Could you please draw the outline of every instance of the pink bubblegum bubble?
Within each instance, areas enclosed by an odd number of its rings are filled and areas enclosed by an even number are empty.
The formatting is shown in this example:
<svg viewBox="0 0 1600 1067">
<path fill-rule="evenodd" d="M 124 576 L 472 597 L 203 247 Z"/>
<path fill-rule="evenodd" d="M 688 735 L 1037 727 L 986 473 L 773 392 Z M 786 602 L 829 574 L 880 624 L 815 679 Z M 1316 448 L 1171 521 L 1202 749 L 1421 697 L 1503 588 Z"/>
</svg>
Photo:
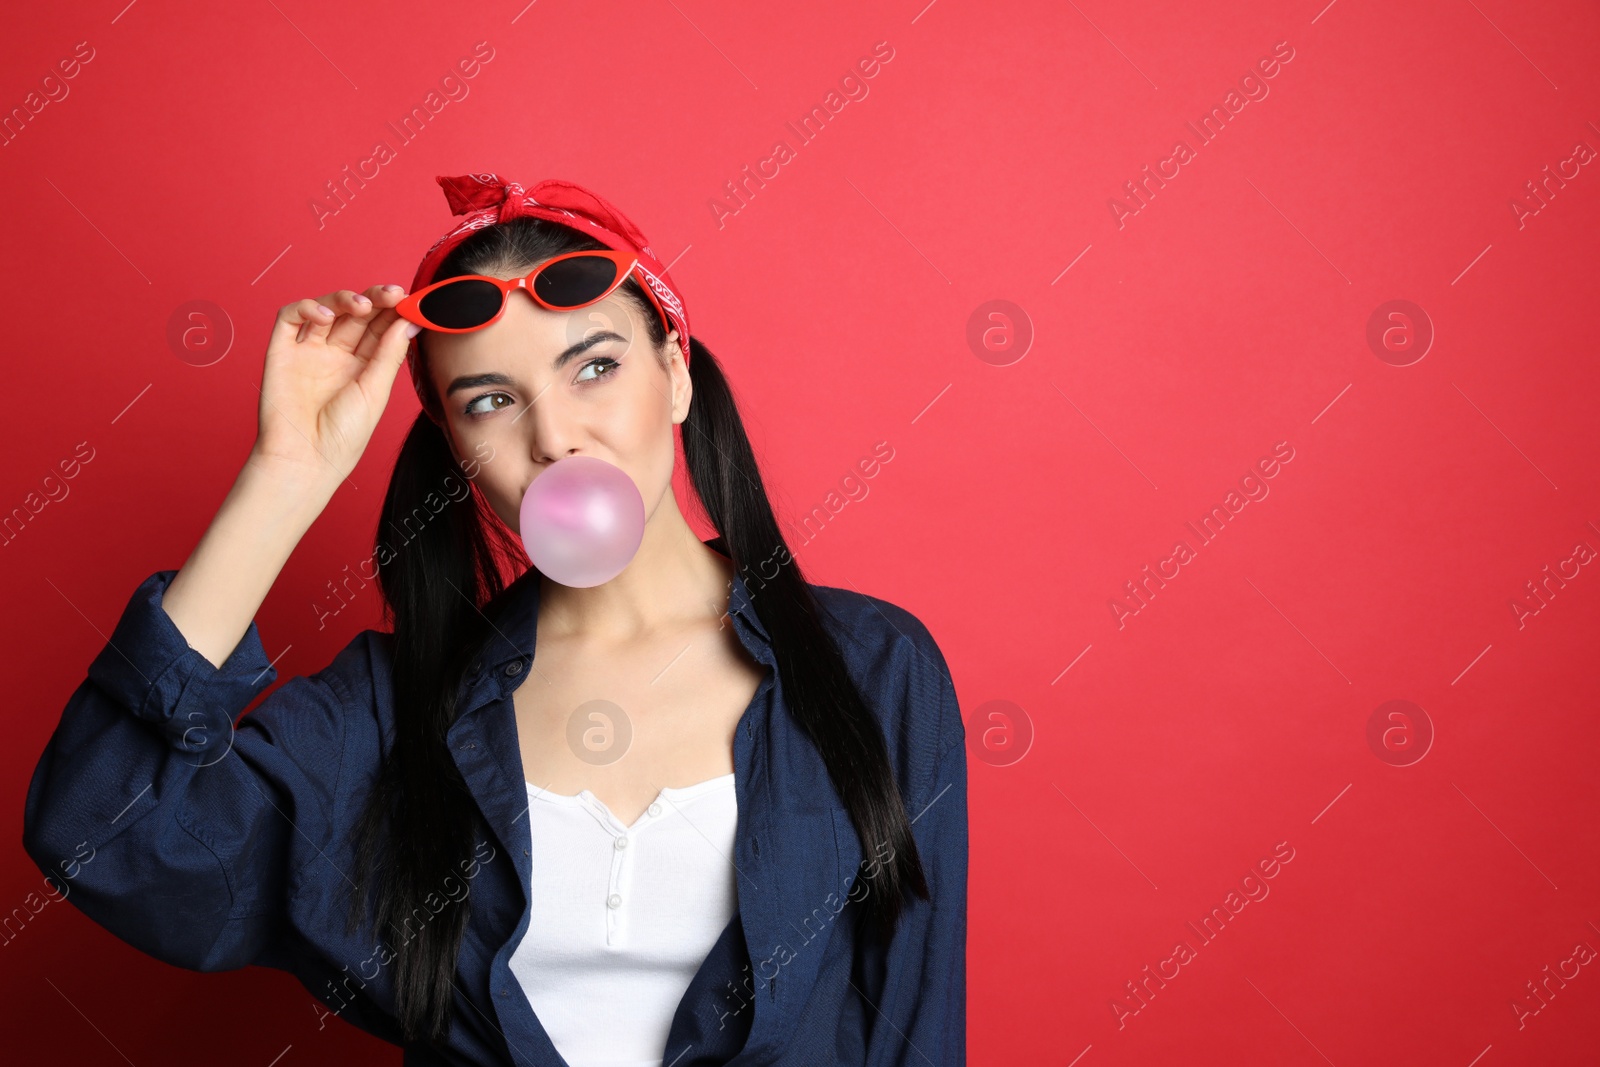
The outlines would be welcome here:
<svg viewBox="0 0 1600 1067">
<path fill-rule="evenodd" d="M 615 577 L 631 562 L 643 540 L 644 506 L 640 492 L 631 477 L 616 466 L 595 457 L 570 456 L 551 465 L 531 483 L 520 506 L 520 534 L 531 561 L 540 572 L 563 585 L 579 588 L 597 586 Z"/>
</svg>

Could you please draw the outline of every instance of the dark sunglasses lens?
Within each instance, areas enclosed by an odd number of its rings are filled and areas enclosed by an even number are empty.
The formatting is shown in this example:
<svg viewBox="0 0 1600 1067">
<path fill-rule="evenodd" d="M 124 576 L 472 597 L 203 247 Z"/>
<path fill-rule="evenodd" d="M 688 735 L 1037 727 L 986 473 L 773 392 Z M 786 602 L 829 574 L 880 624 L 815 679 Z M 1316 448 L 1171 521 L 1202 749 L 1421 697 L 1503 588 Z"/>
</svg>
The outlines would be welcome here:
<svg viewBox="0 0 1600 1067">
<path fill-rule="evenodd" d="M 445 328 L 464 329 L 483 325 L 493 319 L 501 308 L 502 292 L 497 286 L 481 280 L 466 279 L 443 285 L 419 300 L 419 310 L 429 321 Z"/>
<path fill-rule="evenodd" d="M 616 279 L 616 264 L 609 259 L 599 256 L 575 256 L 552 264 L 539 273 L 534 282 L 535 293 L 548 304 L 555 307 L 575 308 L 593 301 L 608 289 Z"/>
</svg>

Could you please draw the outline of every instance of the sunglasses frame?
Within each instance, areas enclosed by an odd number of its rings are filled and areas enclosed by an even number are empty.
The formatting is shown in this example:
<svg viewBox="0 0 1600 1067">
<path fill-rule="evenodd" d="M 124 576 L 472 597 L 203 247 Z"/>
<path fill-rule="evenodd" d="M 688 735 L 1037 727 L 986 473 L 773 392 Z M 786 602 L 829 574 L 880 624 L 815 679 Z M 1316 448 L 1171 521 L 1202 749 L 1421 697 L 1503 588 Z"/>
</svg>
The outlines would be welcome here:
<svg viewBox="0 0 1600 1067">
<path fill-rule="evenodd" d="M 541 306 L 553 311 L 572 311 L 600 302 L 620 287 L 639 262 L 637 254 L 613 250 L 580 250 L 559 255 L 538 264 L 525 276 L 509 279 L 474 274 L 460 275 L 435 282 L 406 296 L 394 309 L 399 316 L 426 329 L 443 333 L 464 333 L 484 329 L 498 321 L 503 316 L 511 291 L 522 289 Z M 538 275 L 552 264 L 580 256 L 598 257 L 610 260 L 617 266 L 616 278 L 606 290 L 592 299 L 581 304 L 564 307 L 549 304 L 537 294 L 533 284 Z M 447 285 L 469 280 L 483 281 L 498 287 L 501 292 L 501 304 L 493 317 L 476 327 L 452 328 L 435 325 L 424 316 L 420 309 L 421 300 L 435 290 Z M 640 287 L 653 305 L 669 333 L 674 328 L 671 320 L 646 280 L 642 278 Z"/>
</svg>

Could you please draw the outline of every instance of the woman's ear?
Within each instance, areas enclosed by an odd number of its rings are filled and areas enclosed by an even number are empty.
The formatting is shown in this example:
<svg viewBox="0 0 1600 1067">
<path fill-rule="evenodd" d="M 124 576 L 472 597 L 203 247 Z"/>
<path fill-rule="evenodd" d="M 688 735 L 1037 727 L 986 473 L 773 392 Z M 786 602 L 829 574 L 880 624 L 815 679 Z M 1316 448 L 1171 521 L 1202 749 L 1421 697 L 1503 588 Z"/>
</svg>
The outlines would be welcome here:
<svg viewBox="0 0 1600 1067">
<path fill-rule="evenodd" d="M 681 423 L 686 419 L 692 397 L 692 382 L 679 340 L 679 333 L 675 328 L 669 332 L 663 344 L 666 358 L 666 367 L 672 386 L 672 422 Z"/>
</svg>

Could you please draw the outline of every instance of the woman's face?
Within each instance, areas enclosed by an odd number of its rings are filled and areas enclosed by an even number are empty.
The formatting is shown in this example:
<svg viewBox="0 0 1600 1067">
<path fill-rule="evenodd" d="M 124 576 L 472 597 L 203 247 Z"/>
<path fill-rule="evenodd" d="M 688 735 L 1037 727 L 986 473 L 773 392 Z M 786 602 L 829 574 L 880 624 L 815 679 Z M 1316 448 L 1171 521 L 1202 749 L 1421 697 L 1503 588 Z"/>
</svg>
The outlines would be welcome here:
<svg viewBox="0 0 1600 1067">
<path fill-rule="evenodd" d="M 429 372 L 444 409 L 445 430 L 458 463 L 479 463 L 476 482 L 503 522 L 520 534 L 520 506 L 528 485 L 552 463 L 572 455 L 594 456 L 617 466 L 632 478 L 643 498 L 647 524 L 670 487 L 675 455 L 672 426 L 686 418 L 692 391 L 676 330 L 670 331 L 662 350 L 671 357 L 664 368 L 636 302 L 616 292 L 597 304 L 570 312 L 553 312 L 537 304 L 525 291 L 512 291 L 500 320 L 485 329 L 459 334 L 428 332 L 423 336 Z M 519 272 L 484 272 L 494 277 L 515 278 Z"/>
</svg>

